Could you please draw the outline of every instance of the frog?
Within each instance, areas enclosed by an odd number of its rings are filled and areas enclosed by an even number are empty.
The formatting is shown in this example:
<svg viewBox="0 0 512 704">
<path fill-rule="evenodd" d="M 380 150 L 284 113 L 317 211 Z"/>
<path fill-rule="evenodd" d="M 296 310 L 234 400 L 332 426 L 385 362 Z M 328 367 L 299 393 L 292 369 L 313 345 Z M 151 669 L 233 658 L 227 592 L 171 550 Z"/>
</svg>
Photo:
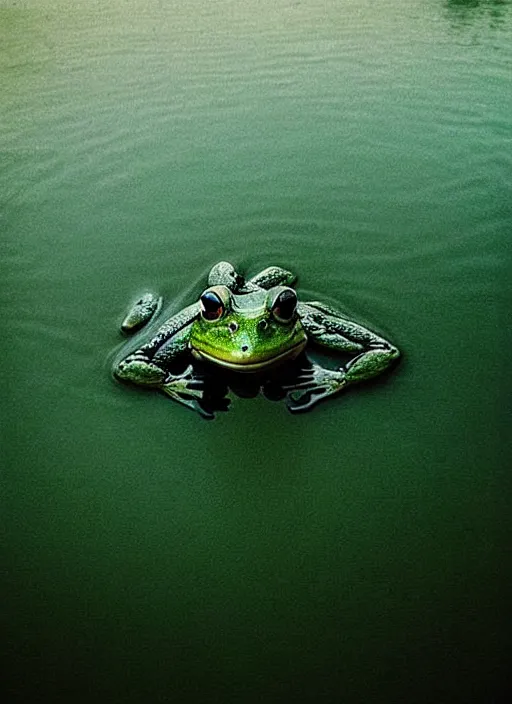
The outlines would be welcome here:
<svg viewBox="0 0 512 704">
<path fill-rule="evenodd" d="M 113 374 L 118 380 L 157 390 L 206 418 L 213 418 L 216 410 L 228 410 L 227 387 L 223 382 L 212 395 L 215 378 L 252 378 L 268 398 L 273 397 L 269 390 L 278 388 L 278 397 L 285 399 L 288 409 L 293 413 L 310 410 L 320 402 L 362 382 L 372 379 L 389 369 L 401 356 L 395 345 L 363 325 L 349 319 L 334 307 L 318 301 L 300 302 L 294 287 L 297 276 L 281 266 L 270 266 L 246 280 L 231 263 L 223 261 L 210 268 L 206 287 L 197 300 L 162 322 L 148 339 L 114 363 Z M 120 326 L 127 336 L 142 330 L 161 310 L 161 297 L 147 292 L 132 306 Z M 347 362 L 333 369 L 314 361 L 308 351 L 316 348 L 349 358 Z M 185 369 L 175 371 L 176 362 L 184 363 Z"/>
</svg>

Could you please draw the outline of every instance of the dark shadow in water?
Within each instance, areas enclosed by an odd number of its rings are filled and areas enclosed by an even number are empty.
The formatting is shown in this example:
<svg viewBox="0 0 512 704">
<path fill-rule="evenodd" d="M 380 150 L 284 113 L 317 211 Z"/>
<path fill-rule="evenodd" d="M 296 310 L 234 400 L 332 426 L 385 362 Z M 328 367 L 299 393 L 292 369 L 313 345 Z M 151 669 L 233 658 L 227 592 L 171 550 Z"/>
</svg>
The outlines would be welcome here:
<svg viewBox="0 0 512 704">
<path fill-rule="evenodd" d="M 336 365 L 331 358 L 325 365 L 319 361 L 327 356 L 315 354 L 311 359 L 303 353 L 297 359 L 272 371 L 247 374 L 234 372 L 194 360 L 193 367 L 189 381 L 191 394 L 186 391 L 180 394 L 184 403 L 200 414 L 205 419 L 212 420 L 218 412 L 226 412 L 230 409 L 231 399 L 226 397 L 229 393 L 239 398 L 254 398 L 261 393 L 267 400 L 276 402 L 283 401 L 292 413 L 309 411 L 325 398 L 333 399 L 327 394 L 323 393 L 324 387 L 318 380 L 306 379 L 303 374 L 319 363 L 326 369 L 339 368 L 339 362 L 343 359 L 349 360 L 350 355 L 337 355 L 338 361 Z M 182 374 L 191 361 L 187 360 L 186 364 L 178 362 L 168 366 L 168 370 L 175 374 Z M 380 377 L 372 380 L 372 386 L 382 382 L 395 365 L 388 369 Z M 199 400 L 194 395 L 194 391 L 201 391 L 203 397 Z M 343 396 L 348 392 L 344 389 Z"/>
<path fill-rule="evenodd" d="M 511 4 L 510 0 L 445 0 L 445 5 L 450 21 L 455 28 L 464 28 L 483 21 L 489 26 L 493 28 L 498 28 L 504 25 L 509 8 Z"/>
</svg>

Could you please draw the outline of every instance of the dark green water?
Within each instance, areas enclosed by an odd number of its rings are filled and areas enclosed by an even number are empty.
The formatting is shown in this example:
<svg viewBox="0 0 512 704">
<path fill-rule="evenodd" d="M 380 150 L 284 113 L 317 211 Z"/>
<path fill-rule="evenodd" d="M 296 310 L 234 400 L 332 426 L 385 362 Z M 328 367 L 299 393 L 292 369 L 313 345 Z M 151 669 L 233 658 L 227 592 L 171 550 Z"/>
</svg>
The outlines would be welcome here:
<svg viewBox="0 0 512 704">
<path fill-rule="evenodd" d="M 508 294 L 512 208 L 512 9 L 511 2 L 426 0 L 287 0 L 146 0 L 0 2 L 0 200 L 3 386 L 2 475 L 3 520 L 2 601 L 9 701 L 92 702 L 426 702 L 498 702 L 504 677 L 506 558 L 509 542 L 509 363 Z M 404 351 L 403 363 L 389 377 L 296 417 L 265 399 L 233 399 L 231 411 L 210 424 L 163 397 L 114 384 L 108 370 L 121 341 L 117 328 L 130 300 L 147 287 L 160 291 L 180 309 L 201 291 L 208 268 L 222 258 L 250 273 L 276 263 L 298 272 L 300 296 L 331 301 L 388 337 Z"/>
</svg>

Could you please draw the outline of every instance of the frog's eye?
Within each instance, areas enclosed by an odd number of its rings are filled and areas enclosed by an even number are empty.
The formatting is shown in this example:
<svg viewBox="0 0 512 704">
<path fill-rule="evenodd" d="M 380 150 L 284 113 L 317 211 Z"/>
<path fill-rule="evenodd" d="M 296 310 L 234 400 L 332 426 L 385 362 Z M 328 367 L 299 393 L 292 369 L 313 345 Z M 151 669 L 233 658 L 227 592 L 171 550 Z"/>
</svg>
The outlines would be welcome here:
<svg viewBox="0 0 512 704">
<path fill-rule="evenodd" d="M 215 321 L 221 318 L 225 310 L 225 306 L 219 295 L 213 291 L 210 290 L 203 293 L 200 298 L 200 306 L 201 316 L 208 321 Z"/>
<path fill-rule="evenodd" d="M 284 289 L 277 297 L 272 307 L 272 312 L 274 317 L 278 322 L 287 323 L 291 321 L 295 314 L 297 303 L 297 297 L 295 292 L 291 289 Z"/>
</svg>

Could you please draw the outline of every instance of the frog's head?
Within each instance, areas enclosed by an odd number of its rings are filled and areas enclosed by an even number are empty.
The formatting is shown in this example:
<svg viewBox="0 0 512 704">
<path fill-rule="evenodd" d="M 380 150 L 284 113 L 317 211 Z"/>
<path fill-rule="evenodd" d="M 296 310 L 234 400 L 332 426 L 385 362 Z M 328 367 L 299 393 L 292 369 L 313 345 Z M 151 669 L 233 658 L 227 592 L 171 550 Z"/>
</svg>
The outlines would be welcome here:
<svg viewBox="0 0 512 704">
<path fill-rule="evenodd" d="M 200 297 L 200 315 L 193 323 L 190 338 L 191 351 L 196 358 L 212 362 L 232 370 L 244 372 L 255 372 L 296 357 L 304 348 L 307 338 L 297 313 L 297 296 L 293 289 L 283 286 L 277 286 L 269 290 L 261 290 L 245 294 L 234 294 L 224 284 L 207 288 Z"/>
</svg>

